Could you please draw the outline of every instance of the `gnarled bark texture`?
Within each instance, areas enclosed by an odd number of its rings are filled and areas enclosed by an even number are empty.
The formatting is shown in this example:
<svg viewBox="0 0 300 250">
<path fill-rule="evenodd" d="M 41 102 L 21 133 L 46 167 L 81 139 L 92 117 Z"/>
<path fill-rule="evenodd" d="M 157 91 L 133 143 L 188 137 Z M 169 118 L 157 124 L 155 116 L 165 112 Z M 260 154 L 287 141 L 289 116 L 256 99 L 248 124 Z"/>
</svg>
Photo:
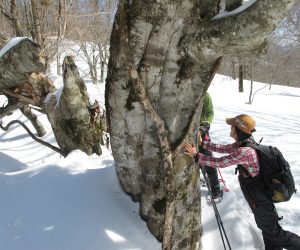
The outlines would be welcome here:
<svg viewBox="0 0 300 250">
<path fill-rule="evenodd" d="M 215 16 L 219 13 L 220 0 L 176 0 L 158 1 L 120 0 L 111 37 L 110 57 L 106 88 L 106 106 L 112 149 L 115 158 L 118 176 L 125 191 L 131 195 L 134 200 L 140 202 L 140 215 L 145 219 L 150 230 L 163 244 L 164 249 L 199 249 L 201 228 L 199 187 L 197 181 L 197 170 L 192 161 L 182 153 L 182 146 L 191 136 L 195 123 L 199 119 L 204 94 L 213 78 L 222 56 L 226 54 L 240 54 L 264 48 L 266 36 L 273 31 L 278 23 L 297 0 L 258 0 L 244 10 L 232 12 L 226 17 Z M 230 9 L 235 4 L 239 5 L 242 1 L 231 1 Z"/>
<path fill-rule="evenodd" d="M 56 138 L 56 140 L 64 156 L 73 150 L 79 149 L 88 154 L 101 154 L 100 141 L 103 144 L 102 132 L 104 128 L 102 118 L 99 112 L 99 106 L 96 105 L 90 106 L 88 94 L 83 80 L 80 77 L 76 65 L 71 57 L 66 57 L 64 61 L 64 86 L 59 100 L 56 99 L 56 95 L 52 94 L 56 89 L 49 78 L 42 74 L 45 69 L 45 65 L 43 61 L 40 57 L 40 47 L 28 38 L 15 38 L 0 51 L 0 94 L 4 94 L 7 97 L 8 101 L 4 107 L 0 107 L 0 118 L 4 117 L 19 108 L 23 113 L 33 124 L 39 136 L 43 136 L 46 132 L 35 116 L 31 111 L 29 105 L 35 106 L 42 112 L 47 114 Z M 50 93 L 49 101 L 45 101 Z"/>
<path fill-rule="evenodd" d="M 97 129 L 93 127 L 92 111 L 89 102 L 89 98 L 84 81 L 80 78 L 78 70 L 72 57 L 68 56 L 64 58 L 63 67 L 63 75 L 64 85 L 59 101 L 53 94 L 51 99 L 47 104 L 46 111 L 56 137 L 57 142 L 60 147 L 66 154 L 75 149 L 79 149 L 90 155 L 94 153 L 100 155 L 101 153 L 100 141 L 103 139 L 97 133 Z"/>
<path fill-rule="evenodd" d="M 3 55 L 1 55 L 0 60 L 0 88 L 12 88 L 24 84 L 28 79 L 29 75 L 33 72 L 39 73 L 44 72 L 45 68 L 44 63 L 39 55 L 40 51 L 40 48 L 38 44 L 34 43 L 28 38 L 19 38 L 19 43 L 15 37 L 17 44 L 11 48 L 7 48 L 7 52 L 5 46 L 2 51 Z"/>
</svg>

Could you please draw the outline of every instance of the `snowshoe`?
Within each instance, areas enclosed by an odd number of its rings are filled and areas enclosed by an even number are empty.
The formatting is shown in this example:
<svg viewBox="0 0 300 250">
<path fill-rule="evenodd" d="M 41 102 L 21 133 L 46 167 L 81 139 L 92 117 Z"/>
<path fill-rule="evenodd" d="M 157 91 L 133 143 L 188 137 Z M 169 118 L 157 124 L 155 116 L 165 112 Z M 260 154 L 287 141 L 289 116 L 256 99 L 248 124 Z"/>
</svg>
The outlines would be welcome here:
<svg viewBox="0 0 300 250">
<path fill-rule="evenodd" d="M 202 187 L 206 187 L 206 183 L 204 178 L 201 176 L 200 177 L 200 184 Z"/>
<path fill-rule="evenodd" d="M 206 198 L 208 203 L 212 203 L 212 199 L 213 199 L 215 203 L 220 203 L 222 201 L 223 197 L 223 191 L 222 189 L 217 192 L 213 192 L 211 196 L 211 194 L 208 194 Z"/>
</svg>

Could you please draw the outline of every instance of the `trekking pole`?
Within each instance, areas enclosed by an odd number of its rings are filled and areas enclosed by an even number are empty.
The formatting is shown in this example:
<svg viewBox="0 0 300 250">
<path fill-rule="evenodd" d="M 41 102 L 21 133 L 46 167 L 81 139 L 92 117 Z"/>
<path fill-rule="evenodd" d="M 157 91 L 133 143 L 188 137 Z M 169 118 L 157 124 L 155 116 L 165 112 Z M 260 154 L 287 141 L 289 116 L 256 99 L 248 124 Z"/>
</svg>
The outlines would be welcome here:
<svg viewBox="0 0 300 250">
<path fill-rule="evenodd" d="M 218 172 L 221 178 L 220 180 L 223 184 L 224 185 L 224 189 L 223 189 L 225 192 L 229 192 L 229 188 L 226 187 L 225 180 L 224 180 L 220 170 L 218 167 Z"/>
<path fill-rule="evenodd" d="M 214 211 L 218 226 L 222 241 L 223 245 L 225 250 L 227 249 L 225 244 L 224 237 L 225 237 L 227 245 L 228 245 L 229 249 L 230 250 L 231 250 L 231 246 L 228 239 L 224 226 L 222 221 L 218 210 L 215 202 L 213 198 L 211 198 L 211 202 L 213 206 Z M 201 167 L 200 169 L 201 169 L 206 185 L 211 196 L 211 193 L 212 195 L 211 188 L 209 182 L 207 178 L 207 174 L 204 168 Z"/>
<path fill-rule="evenodd" d="M 212 203 L 214 211 L 218 226 L 222 241 L 223 245 L 225 250 L 227 250 L 224 240 L 224 236 L 227 242 L 227 244 L 229 248 L 229 250 L 231 250 L 231 247 L 222 221 L 214 199 L 212 199 Z M 207 176 L 205 169 L 199 166 L 200 168 L 210 195 L 212 194 L 211 189 Z M 194 132 L 195 137 L 195 141 L 196 149 L 200 148 L 199 147 L 198 142 L 198 131 L 197 125 Z M 200 170 L 199 173 L 200 175 Z M 224 235 L 223 237 L 223 233 Z"/>
</svg>

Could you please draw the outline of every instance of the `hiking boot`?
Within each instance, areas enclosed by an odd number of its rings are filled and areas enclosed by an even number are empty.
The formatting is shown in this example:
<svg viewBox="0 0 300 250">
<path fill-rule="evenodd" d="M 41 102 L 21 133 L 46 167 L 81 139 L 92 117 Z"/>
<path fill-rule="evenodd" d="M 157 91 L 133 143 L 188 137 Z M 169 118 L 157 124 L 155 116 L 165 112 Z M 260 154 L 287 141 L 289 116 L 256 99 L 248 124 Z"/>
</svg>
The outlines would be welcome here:
<svg viewBox="0 0 300 250">
<path fill-rule="evenodd" d="M 223 197 L 223 190 L 221 189 L 217 190 L 213 190 L 211 195 L 210 193 L 207 197 L 207 201 L 210 203 L 212 202 L 212 198 L 216 204 L 217 203 L 218 203 L 222 201 Z"/>
</svg>

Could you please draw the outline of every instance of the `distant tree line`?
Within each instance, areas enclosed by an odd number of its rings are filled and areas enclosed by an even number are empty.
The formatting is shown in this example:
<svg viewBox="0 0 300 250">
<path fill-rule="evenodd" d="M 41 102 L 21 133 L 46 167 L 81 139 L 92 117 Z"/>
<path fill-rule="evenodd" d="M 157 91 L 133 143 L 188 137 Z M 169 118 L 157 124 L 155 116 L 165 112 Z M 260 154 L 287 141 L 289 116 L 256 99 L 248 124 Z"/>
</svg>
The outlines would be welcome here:
<svg viewBox="0 0 300 250">
<path fill-rule="evenodd" d="M 283 20 L 277 28 L 268 38 L 266 48 L 258 54 L 250 53 L 241 57 L 239 54 L 224 57 L 220 68 L 219 73 L 227 75 L 233 78 L 240 78 L 241 76 L 245 79 L 274 84 L 289 86 L 300 87 L 299 75 L 300 73 L 300 4 L 297 4 L 289 13 L 287 17 Z M 244 91 L 241 88 L 240 91 Z"/>
<path fill-rule="evenodd" d="M 117 5 L 117 0 L 98 1 L 94 0 L 0 0 L 0 50 L 11 38 L 20 37 L 26 37 L 30 39 L 17 39 L 19 42 L 9 49 L 0 59 L 0 94 L 7 98 L 0 108 L 0 124 L 2 124 L 2 118 L 19 109 L 30 121 L 37 132 L 37 136 L 42 137 L 46 132 L 33 110 L 47 115 L 59 147 L 58 151 L 64 156 L 74 149 L 80 149 L 88 154 L 102 154 L 100 144 L 104 145 L 104 131 L 106 131 L 105 113 L 98 103 L 91 103 L 81 73 L 86 74 L 95 84 L 104 83 L 104 69 L 108 62 L 108 52 L 110 36 L 113 20 Z M 57 66 L 57 74 L 63 76 L 64 87 L 58 100 L 55 95 L 56 89 L 46 72 L 54 62 Z M 82 72 L 82 68 L 77 68 L 73 56 L 78 56 L 89 65 L 86 72 Z M 21 124 L 20 120 L 9 124 Z M 9 130 L 9 126 L 2 127 Z M 49 93 L 50 98 L 46 99 Z"/>
<path fill-rule="evenodd" d="M 41 46 L 43 54 L 47 63 L 47 68 L 51 62 L 57 62 L 57 73 L 61 75 L 61 67 L 63 59 L 61 55 L 64 50 L 69 47 L 68 41 L 72 41 L 79 45 L 83 60 L 88 64 L 89 68 L 87 73 L 95 84 L 98 82 L 104 82 L 104 68 L 107 64 L 108 58 L 109 39 L 114 16 L 117 6 L 118 0 L 107 0 L 105 1 L 93 0 L 0 0 L 0 48 L 11 38 L 17 36 L 25 36 L 30 38 Z"/>
</svg>

